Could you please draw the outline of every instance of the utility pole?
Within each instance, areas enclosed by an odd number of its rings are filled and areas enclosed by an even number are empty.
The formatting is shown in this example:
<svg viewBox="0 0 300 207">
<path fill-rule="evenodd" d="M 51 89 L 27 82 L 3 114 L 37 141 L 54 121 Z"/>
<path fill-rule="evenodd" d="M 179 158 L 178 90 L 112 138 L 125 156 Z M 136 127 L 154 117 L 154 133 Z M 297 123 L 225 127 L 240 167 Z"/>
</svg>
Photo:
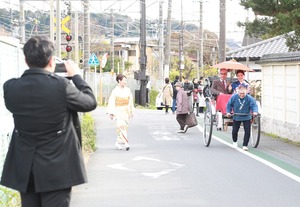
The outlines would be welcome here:
<svg viewBox="0 0 300 207">
<path fill-rule="evenodd" d="M 197 74 L 197 77 L 199 81 L 200 76 L 199 78 L 199 73 L 200 71 L 202 77 L 203 75 L 203 45 L 204 41 L 203 36 L 203 0 L 199 0 L 200 8 L 199 7 L 200 11 L 200 16 L 199 35 L 200 39 L 199 56 L 199 70 Z"/>
<path fill-rule="evenodd" d="M 164 72 L 165 74 L 169 74 L 170 66 L 170 46 L 171 28 L 171 20 L 172 4 L 172 0 L 169 0 L 168 3 L 167 23 L 166 37 L 165 42 L 164 59 Z"/>
<path fill-rule="evenodd" d="M 61 58 L 61 10 L 60 6 L 61 4 L 61 0 L 56 0 L 56 56 L 59 58 Z"/>
<path fill-rule="evenodd" d="M 89 8 L 90 0 L 84 0 L 84 35 L 83 41 L 84 41 L 84 76 L 90 69 L 88 62 L 90 54 L 90 15 Z"/>
<path fill-rule="evenodd" d="M 74 17 L 75 21 L 74 28 L 74 33 L 75 47 L 74 56 L 75 54 L 74 59 L 75 63 L 78 64 L 79 62 L 79 43 L 78 36 L 79 38 L 78 31 L 78 11 L 74 11 Z"/>
<path fill-rule="evenodd" d="M 71 35 L 72 33 L 72 27 L 71 29 L 72 23 L 72 12 L 71 1 L 68 2 L 70 3 L 65 2 L 65 3 L 67 7 L 67 14 L 70 18 L 70 19 L 67 24 L 68 24 L 68 26 L 70 29 L 70 34 L 67 35 Z M 68 59 L 71 59 L 71 52 L 68 52 Z M 75 49 L 76 51 L 76 48 Z"/>
<path fill-rule="evenodd" d="M 54 42 L 54 3 L 53 5 L 54 1 L 53 3 L 54 0 L 50 0 L 49 5 L 50 3 L 50 40 Z"/>
<path fill-rule="evenodd" d="M 25 20 L 24 5 L 24 0 L 20 0 L 20 17 L 19 21 L 20 31 L 20 42 L 21 44 L 25 44 Z"/>
<path fill-rule="evenodd" d="M 141 15 L 140 22 L 140 71 L 139 76 L 140 84 L 140 103 L 142 106 L 146 106 L 146 85 L 147 85 L 146 68 L 147 59 L 146 52 L 146 9 L 145 0 L 140 0 Z"/>
<path fill-rule="evenodd" d="M 158 37 L 159 41 L 159 79 L 163 81 L 165 77 L 168 77 L 167 71 L 164 71 L 163 64 L 164 66 L 163 59 L 164 61 L 163 52 L 163 0 L 160 0 L 159 3 L 159 27 L 158 25 L 159 31 Z"/>
<path fill-rule="evenodd" d="M 222 62 L 226 60 L 226 0 L 220 0 L 220 29 L 219 46 L 219 55 L 218 62 Z"/>
<path fill-rule="evenodd" d="M 181 31 L 179 37 L 179 65 L 180 79 L 178 80 L 182 81 L 182 71 L 184 68 L 184 64 L 183 47 L 183 7 L 182 0 L 181 1 Z"/>
<path fill-rule="evenodd" d="M 10 23 L 11 21 L 10 28 L 12 36 L 14 36 L 14 31 L 13 33 L 14 28 L 13 30 L 14 27 L 13 22 L 13 15 L 12 8 L 10 8 Z"/>
<path fill-rule="evenodd" d="M 110 43 L 111 47 L 111 52 L 110 56 L 111 60 L 111 69 L 114 73 L 114 16 L 112 8 L 111 11 L 111 45 Z"/>
</svg>

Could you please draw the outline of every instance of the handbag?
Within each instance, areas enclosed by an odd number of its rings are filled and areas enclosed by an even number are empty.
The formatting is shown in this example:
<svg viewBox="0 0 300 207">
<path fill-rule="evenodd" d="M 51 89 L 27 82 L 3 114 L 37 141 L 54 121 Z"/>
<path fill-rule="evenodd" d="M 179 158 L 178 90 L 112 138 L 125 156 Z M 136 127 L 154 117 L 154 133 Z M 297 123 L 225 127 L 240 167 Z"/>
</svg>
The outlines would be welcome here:
<svg viewBox="0 0 300 207">
<path fill-rule="evenodd" d="M 193 127 L 198 125 L 198 123 L 195 113 L 192 112 L 192 113 L 187 114 L 186 121 L 186 126 L 187 124 L 189 128 Z"/>
</svg>

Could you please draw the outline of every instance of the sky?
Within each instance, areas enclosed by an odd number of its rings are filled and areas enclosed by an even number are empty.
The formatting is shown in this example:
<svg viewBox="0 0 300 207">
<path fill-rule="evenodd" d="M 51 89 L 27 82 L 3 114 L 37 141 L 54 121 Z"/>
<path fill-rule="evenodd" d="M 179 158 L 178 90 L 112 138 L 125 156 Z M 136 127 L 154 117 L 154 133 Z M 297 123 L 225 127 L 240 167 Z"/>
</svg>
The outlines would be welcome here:
<svg viewBox="0 0 300 207">
<path fill-rule="evenodd" d="M 242 41 L 244 33 L 243 28 L 240 28 L 236 25 L 238 21 L 244 22 L 248 16 L 250 21 L 254 19 L 254 15 L 252 11 L 246 11 L 243 7 L 239 5 L 240 0 L 226 0 L 226 37 L 240 41 Z M 108 13 L 111 11 L 127 15 L 137 19 L 140 18 L 140 0 L 90 0 L 90 12 L 101 13 L 105 12 Z M 219 35 L 219 24 L 220 20 L 219 13 L 219 8 L 220 0 L 202 0 L 203 10 L 203 28 Z M 193 23 L 199 26 L 200 10 L 200 0 L 182 0 L 183 4 L 183 21 L 187 23 Z M 147 19 L 159 19 L 159 2 L 162 0 L 146 0 L 146 13 Z M 24 6 L 26 10 L 30 10 L 41 9 L 46 11 L 49 10 L 49 1 L 38 0 L 34 1 L 26 0 Z M 181 20 L 181 0 L 172 0 L 172 18 L 179 20 Z M 11 7 L 18 10 L 19 0 L 1 0 L 1 6 L 6 8 Z M 76 1 L 71 1 L 72 10 L 84 11 L 81 0 Z M 167 12 L 168 0 L 163 0 L 163 14 L 165 20 L 167 17 Z M 61 0 L 62 4 L 63 4 L 62 9 L 67 1 Z M 55 0 L 54 1 L 54 5 L 56 5 Z"/>
</svg>

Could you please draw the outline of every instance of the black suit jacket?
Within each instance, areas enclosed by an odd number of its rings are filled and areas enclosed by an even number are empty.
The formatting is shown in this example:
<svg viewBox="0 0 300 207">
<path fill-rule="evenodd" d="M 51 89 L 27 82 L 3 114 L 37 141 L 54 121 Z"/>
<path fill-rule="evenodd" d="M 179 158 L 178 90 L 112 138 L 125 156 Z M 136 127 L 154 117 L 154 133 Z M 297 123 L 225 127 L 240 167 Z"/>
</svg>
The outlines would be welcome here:
<svg viewBox="0 0 300 207">
<path fill-rule="evenodd" d="M 97 104 L 95 98 L 91 89 L 88 85 L 79 75 L 75 75 L 72 79 L 74 85 L 67 79 L 48 72 L 43 69 L 29 69 L 19 78 L 9 80 L 3 85 L 5 103 L 6 107 L 13 115 L 15 126 L 9 148 L 4 165 L 1 181 L 2 185 L 15 189 L 21 192 L 26 192 L 30 175 L 33 174 L 36 192 L 44 192 L 67 188 L 87 181 L 81 149 L 81 142 L 80 123 L 78 117 L 77 112 L 87 112 L 96 108 Z"/>
</svg>

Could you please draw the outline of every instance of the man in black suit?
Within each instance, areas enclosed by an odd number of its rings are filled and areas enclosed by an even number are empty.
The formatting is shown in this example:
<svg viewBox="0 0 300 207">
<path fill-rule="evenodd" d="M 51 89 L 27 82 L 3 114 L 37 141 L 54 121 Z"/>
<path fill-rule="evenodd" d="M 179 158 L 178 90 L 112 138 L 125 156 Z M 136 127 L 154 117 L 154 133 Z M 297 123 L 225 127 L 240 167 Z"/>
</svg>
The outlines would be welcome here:
<svg viewBox="0 0 300 207">
<path fill-rule="evenodd" d="M 2 172 L 1 185 L 20 191 L 22 207 L 68 207 L 70 203 L 71 190 L 72 186 L 84 183 L 87 181 L 81 149 L 81 142 L 80 123 L 78 117 L 77 112 L 87 112 L 95 109 L 97 105 L 95 98 L 91 89 L 88 85 L 75 71 L 80 68 L 71 61 L 64 62 L 68 74 L 73 84 L 66 78 L 59 76 L 54 73 L 56 62 L 53 56 L 54 52 L 54 45 L 47 37 L 37 36 L 29 39 L 24 46 L 23 50 L 26 62 L 29 67 L 20 78 L 14 78 L 7 81 L 3 86 L 5 103 L 8 110 L 12 113 L 14 120 L 14 127 L 10 144 Z"/>
<path fill-rule="evenodd" d="M 223 67 L 220 71 L 219 76 L 220 74 L 220 78 L 219 80 L 215 80 L 213 81 L 211 89 L 211 93 L 215 95 L 224 94 L 229 94 L 231 93 L 228 88 L 230 84 L 230 82 L 226 82 L 226 81 L 228 70 L 224 68 Z"/>
</svg>

